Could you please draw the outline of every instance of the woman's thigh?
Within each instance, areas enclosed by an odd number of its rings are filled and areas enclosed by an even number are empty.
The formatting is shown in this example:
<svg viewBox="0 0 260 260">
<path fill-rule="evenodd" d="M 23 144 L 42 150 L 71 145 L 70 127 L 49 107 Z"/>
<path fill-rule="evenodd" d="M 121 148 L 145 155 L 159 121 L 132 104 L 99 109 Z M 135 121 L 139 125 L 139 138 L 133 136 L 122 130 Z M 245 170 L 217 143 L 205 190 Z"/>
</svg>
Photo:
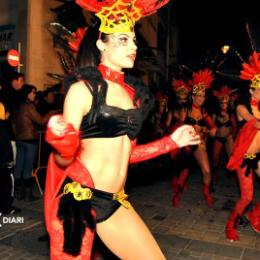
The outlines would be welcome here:
<svg viewBox="0 0 260 260">
<path fill-rule="evenodd" d="M 210 168 L 208 156 L 206 149 L 204 147 L 200 147 L 194 152 L 194 156 L 203 174 L 209 174 L 210 172 Z"/>
<path fill-rule="evenodd" d="M 133 208 L 127 209 L 121 206 L 110 218 L 103 222 L 97 224 L 97 233 L 101 239 L 111 251 L 121 259 L 139 259 L 160 260 L 165 258 L 158 245 L 151 233 L 147 227 L 139 216 Z"/>
<path fill-rule="evenodd" d="M 249 147 L 248 151 L 246 152 L 249 153 L 256 153 L 260 152 L 260 131 L 258 131 L 251 144 Z"/>
</svg>

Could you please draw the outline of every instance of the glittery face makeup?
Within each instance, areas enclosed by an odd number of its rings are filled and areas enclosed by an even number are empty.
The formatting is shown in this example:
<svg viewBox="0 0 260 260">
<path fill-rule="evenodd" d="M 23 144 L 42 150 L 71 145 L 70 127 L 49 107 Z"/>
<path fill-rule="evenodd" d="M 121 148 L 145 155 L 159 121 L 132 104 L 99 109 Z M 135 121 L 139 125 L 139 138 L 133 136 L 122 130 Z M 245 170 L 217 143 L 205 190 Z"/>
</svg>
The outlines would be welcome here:
<svg viewBox="0 0 260 260">
<path fill-rule="evenodd" d="M 136 38 L 135 34 L 134 32 L 130 32 L 126 33 L 120 32 L 122 33 L 115 33 L 108 35 L 107 41 L 102 43 L 103 44 L 105 51 L 102 52 L 101 58 L 101 62 L 107 66 L 114 69 L 119 71 L 124 68 L 133 68 L 137 53 Z"/>
<path fill-rule="evenodd" d="M 110 36 L 111 42 L 111 43 L 114 48 L 123 47 L 131 46 L 131 44 L 137 45 L 137 42 L 136 37 L 133 38 L 126 34 L 122 33 L 118 35 L 116 35 L 114 34 Z"/>
</svg>

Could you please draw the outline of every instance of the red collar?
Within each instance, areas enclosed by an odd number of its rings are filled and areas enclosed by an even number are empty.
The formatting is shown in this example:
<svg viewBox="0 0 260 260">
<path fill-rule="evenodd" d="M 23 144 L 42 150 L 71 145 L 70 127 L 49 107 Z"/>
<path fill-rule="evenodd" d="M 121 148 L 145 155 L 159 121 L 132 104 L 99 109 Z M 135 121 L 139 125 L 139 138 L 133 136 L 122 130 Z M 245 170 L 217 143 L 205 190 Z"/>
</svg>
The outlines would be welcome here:
<svg viewBox="0 0 260 260">
<path fill-rule="evenodd" d="M 257 108 L 259 104 L 259 100 L 258 100 L 251 98 L 250 103 L 252 106 L 257 106 Z"/>
<path fill-rule="evenodd" d="M 98 67 L 98 69 L 101 73 L 104 79 L 108 80 L 110 81 L 121 85 L 125 83 L 125 77 L 124 72 L 122 72 L 116 71 L 108 67 L 103 64 L 99 64 Z"/>
<path fill-rule="evenodd" d="M 125 82 L 125 76 L 124 72 L 122 72 L 116 71 L 100 63 L 98 66 L 98 69 L 101 73 L 104 79 L 118 84 L 128 93 L 132 100 L 134 99 L 135 94 L 135 90 Z M 137 103 L 139 106 L 140 102 L 139 99 Z"/>
<path fill-rule="evenodd" d="M 198 106 L 194 104 L 192 104 L 192 108 L 199 109 L 200 109 L 200 106 Z"/>
</svg>

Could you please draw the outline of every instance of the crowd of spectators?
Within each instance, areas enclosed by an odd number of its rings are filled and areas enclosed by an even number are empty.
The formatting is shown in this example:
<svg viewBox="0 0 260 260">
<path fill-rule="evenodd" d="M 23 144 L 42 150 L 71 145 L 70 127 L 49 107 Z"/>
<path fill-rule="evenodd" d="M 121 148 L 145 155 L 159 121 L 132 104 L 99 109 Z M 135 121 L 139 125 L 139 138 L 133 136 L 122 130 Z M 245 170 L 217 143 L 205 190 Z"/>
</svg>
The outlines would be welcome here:
<svg viewBox="0 0 260 260">
<path fill-rule="evenodd" d="M 37 160 L 41 160 L 41 158 L 37 158 L 38 152 L 42 147 L 39 147 L 39 135 L 45 131 L 46 124 L 51 115 L 62 112 L 63 93 L 60 84 L 47 88 L 43 91 L 38 91 L 35 85 L 25 84 L 23 73 L 14 72 L 7 81 L 1 84 L 0 93 L 0 185 L 0 194 L 1 198 L 0 205 L 0 212 L 3 214 L 13 214 L 21 211 L 18 207 L 13 206 L 14 196 L 18 201 L 21 200 L 28 202 L 38 199 L 33 193 L 35 182 L 32 174 L 37 164 Z M 43 152 L 45 163 L 46 166 L 48 154 L 51 151 L 45 147 Z M 41 145 L 44 146 L 44 141 Z"/>
</svg>

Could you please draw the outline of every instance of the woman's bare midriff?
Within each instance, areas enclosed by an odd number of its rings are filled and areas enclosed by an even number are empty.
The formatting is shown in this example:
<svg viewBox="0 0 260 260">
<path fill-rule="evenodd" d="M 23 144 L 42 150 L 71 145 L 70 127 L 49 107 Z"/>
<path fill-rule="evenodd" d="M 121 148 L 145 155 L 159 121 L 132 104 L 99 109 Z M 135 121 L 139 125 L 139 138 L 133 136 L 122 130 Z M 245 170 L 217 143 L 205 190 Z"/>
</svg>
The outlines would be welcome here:
<svg viewBox="0 0 260 260">
<path fill-rule="evenodd" d="M 88 170 L 94 182 L 95 188 L 105 191 L 114 193 L 124 189 L 125 183 L 126 181 L 131 144 L 129 139 L 127 135 L 111 138 L 99 138 L 83 139 L 81 145 L 81 149 L 79 157 L 82 162 Z"/>
<path fill-rule="evenodd" d="M 255 136 L 253 141 L 250 146 L 247 152 L 248 153 L 259 153 L 260 151 L 260 132 L 258 129 L 256 136 Z"/>
<path fill-rule="evenodd" d="M 230 136 L 232 134 L 231 129 L 231 127 L 223 126 L 217 128 L 216 137 L 221 137 L 225 138 Z"/>
</svg>

